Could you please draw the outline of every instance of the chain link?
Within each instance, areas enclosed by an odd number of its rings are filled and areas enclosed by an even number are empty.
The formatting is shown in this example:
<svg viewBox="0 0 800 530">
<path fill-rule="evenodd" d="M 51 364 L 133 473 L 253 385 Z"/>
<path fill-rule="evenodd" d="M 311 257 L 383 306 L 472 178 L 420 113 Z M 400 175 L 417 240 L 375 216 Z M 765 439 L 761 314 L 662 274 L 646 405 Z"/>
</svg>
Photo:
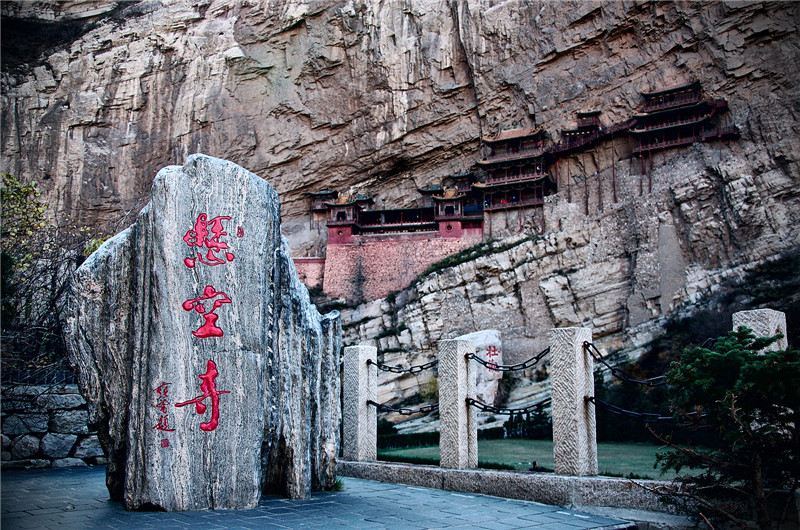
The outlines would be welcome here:
<svg viewBox="0 0 800 530">
<path fill-rule="evenodd" d="M 644 380 L 638 379 L 621 369 L 616 367 L 613 367 L 605 361 L 600 352 L 593 343 L 584 342 L 584 348 L 588 351 L 595 361 L 599 362 L 609 369 L 612 375 L 618 379 L 627 382 L 638 384 L 649 387 L 654 387 L 666 385 L 666 379 L 664 375 L 651 378 Z"/>
<path fill-rule="evenodd" d="M 438 358 L 421 365 L 413 366 L 406 368 L 402 368 L 398 366 L 391 366 L 376 362 L 375 362 L 368 358 L 367 363 L 368 365 L 372 364 L 382 371 L 396 373 L 408 373 L 415 374 L 434 367 L 438 364 Z"/>
<path fill-rule="evenodd" d="M 395 408 L 385 404 L 381 404 L 368 399 L 367 404 L 370 405 L 375 406 L 378 411 L 383 412 L 393 412 L 401 414 L 399 415 L 409 416 L 418 413 L 426 413 L 436 411 L 439 409 L 439 402 L 424 406 L 417 409 L 401 408 Z"/>
<path fill-rule="evenodd" d="M 675 418 L 671 416 L 662 416 L 656 413 L 645 413 L 630 411 L 594 397 L 585 396 L 585 401 L 590 402 L 596 405 L 601 405 L 612 414 L 623 415 L 648 423 L 663 421 L 671 421 Z"/>
<path fill-rule="evenodd" d="M 493 406 L 472 398 L 466 398 L 467 405 L 483 411 L 501 415 L 524 414 L 531 412 L 538 409 L 540 410 L 551 402 L 551 398 L 548 397 L 536 403 L 523 408 L 513 409 L 504 409 Z"/>
<path fill-rule="evenodd" d="M 523 362 L 512 365 L 499 365 L 493 362 L 482 359 L 472 352 L 465 355 L 466 358 L 473 360 L 487 367 L 489 370 L 501 372 L 524 370 L 535 365 L 550 352 L 550 348 L 549 347 L 535 356 Z"/>
</svg>

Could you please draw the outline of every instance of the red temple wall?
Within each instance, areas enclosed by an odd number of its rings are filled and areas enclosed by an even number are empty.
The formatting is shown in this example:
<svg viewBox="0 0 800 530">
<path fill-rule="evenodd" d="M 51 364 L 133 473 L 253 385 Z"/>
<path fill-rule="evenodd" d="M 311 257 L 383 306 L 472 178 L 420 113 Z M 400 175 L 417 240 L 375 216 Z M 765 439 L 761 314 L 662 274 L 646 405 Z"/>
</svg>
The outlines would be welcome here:
<svg viewBox="0 0 800 530">
<path fill-rule="evenodd" d="M 328 244 L 324 275 L 323 291 L 334 298 L 374 300 L 406 287 L 431 264 L 459 251 L 479 243 L 482 239 L 479 234 L 474 237 L 443 238 L 436 234 L 428 234 L 422 235 L 413 234 L 384 236 L 355 236 L 351 244 Z"/>
<path fill-rule="evenodd" d="M 294 264 L 301 282 L 308 288 L 312 288 L 323 284 L 323 277 L 325 266 L 325 258 L 293 258 Z"/>
</svg>

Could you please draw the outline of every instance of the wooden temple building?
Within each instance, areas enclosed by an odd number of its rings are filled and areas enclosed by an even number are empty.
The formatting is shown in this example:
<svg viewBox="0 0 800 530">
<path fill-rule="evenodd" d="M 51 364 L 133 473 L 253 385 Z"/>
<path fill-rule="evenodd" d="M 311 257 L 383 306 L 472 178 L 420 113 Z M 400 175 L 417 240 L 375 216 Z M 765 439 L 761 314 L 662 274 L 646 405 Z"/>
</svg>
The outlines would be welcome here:
<svg viewBox="0 0 800 530">
<path fill-rule="evenodd" d="M 543 128 L 518 128 L 502 130 L 491 136 L 482 137 L 480 157 L 470 171 L 446 177 L 442 183 L 433 183 L 417 189 L 421 197 L 415 207 L 375 210 L 373 198 L 360 194 L 346 196 L 330 189 L 310 193 L 313 218 L 328 225 L 329 254 L 332 245 L 346 245 L 356 242 L 362 236 L 384 236 L 378 239 L 408 236 L 445 239 L 482 237 L 486 220 L 491 231 L 491 216 L 497 211 L 518 210 L 521 218 L 533 216 L 543 207 L 546 197 L 559 192 L 559 161 L 589 149 L 608 139 L 627 139 L 629 157 L 652 160 L 652 153 L 695 143 L 738 138 L 739 133 L 735 126 L 727 124 L 722 120 L 729 107 L 724 99 L 705 99 L 699 81 L 657 91 L 640 93 L 644 101 L 637 113 L 622 123 L 603 125 L 600 110 L 577 112 L 576 127 L 561 130 L 559 142 L 548 142 Z M 567 184 L 573 178 L 567 173 Z"/>
<path fill-rule="evenodd" d="M 684 145 L 689 145 L 695 142 L 738 138 L 739 133 L 734 125 L 724 125 L 720 115 L 728 110 L 727 102 L 723 99 L 703 99 L 700 81 L 695 81 L 684 85 L 653 92 L 640 92 L 645 101 L 639 113 L 635 114 L 628 130 L 633 142 L 631 156 L 641 156 L 662 150 Z"/>
</svg>

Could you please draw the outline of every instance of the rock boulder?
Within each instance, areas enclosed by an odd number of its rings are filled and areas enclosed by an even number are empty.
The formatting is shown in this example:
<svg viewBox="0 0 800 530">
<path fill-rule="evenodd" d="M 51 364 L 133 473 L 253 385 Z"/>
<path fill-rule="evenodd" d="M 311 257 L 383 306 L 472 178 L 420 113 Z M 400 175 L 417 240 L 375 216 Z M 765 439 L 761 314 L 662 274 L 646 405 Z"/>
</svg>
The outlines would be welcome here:
<svg viewBox="0 0 800 530">
<path fill-rule="evenodd" d="M 321 316 L 309 301 L 306 289 L 299 282 L 281 229 L 278 195 L 267 182 L 235 164 L 203 155 L 191 155 L 183 166 L 164 167 L 154 180 L 151 202 L 141 211 L 134 225 L 106 242 L 79 268 L 72 283 L 66 324 L 71 359 L 78 368 L 81 390 L 90 405 L 90 421 L 98 425 L 99 437 L 108 457 L 107 482 L 112 499 L 122 499 L 128 509 L 158 508 L 167 510 L 234 509 L 256 506 L 262 491 L 297 497 L 332 486 L 335 479 L 335 458 L 339 441 L 339 352 L 342 335 L 338 313 Z"/>
</svg>

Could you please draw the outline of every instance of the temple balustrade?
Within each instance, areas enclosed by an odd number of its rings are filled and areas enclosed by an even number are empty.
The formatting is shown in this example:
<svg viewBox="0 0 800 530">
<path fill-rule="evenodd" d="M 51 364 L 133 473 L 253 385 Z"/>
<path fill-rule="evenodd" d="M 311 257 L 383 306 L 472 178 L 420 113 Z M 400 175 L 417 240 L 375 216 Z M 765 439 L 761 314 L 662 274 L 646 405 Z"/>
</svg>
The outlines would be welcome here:
<svg viewBox="0 0 800 530">
<path fill-rule="evenodd" d="M 683 94 L 672 96 L 667 96 L 659 98 L 653 98 L 653 100 L 647 102 L 642 108 L 642 112 L 649 112 L 694 104 L 702 101 L 702 95 L 698 92 L 693 92 L 691 93 Z"/>
</svg>

